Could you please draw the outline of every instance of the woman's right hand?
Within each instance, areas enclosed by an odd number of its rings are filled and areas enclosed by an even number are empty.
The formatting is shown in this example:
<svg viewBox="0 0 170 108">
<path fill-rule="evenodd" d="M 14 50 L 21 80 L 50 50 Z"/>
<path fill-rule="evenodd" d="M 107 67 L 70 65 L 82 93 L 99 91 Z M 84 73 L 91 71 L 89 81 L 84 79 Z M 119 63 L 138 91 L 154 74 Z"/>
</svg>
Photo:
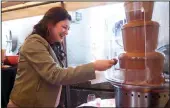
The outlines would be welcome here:
<svg viewBox="0 0 170 108">
<path fill-rule="evenodd" d="M 95 70 L 100 71 L 104 71 L 112 67 L 112 66 L 117 64 L 117 59 L 114 59 L 110 60 L 96 60 L 94 63 Z"/>
</svg>

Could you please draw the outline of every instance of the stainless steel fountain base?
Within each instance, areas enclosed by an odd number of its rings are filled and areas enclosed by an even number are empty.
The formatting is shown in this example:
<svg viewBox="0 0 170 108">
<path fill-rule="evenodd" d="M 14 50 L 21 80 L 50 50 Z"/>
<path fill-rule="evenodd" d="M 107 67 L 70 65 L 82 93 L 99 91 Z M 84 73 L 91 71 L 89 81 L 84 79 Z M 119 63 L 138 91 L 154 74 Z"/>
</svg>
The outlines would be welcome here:
<svg viewBox="0 0 170 108">
<path fill-rule="evenodd" d="M 169 83 L 166 83 L 158 87 L 148 86 L 143 86 L 129 85 L 120 83 L 113 80 L 109 80 L 110 83 L 114 86 L 116 91 L 115 95 L 116 107 L 145 107 L 154 108 L 161 107 L 161 108 L 165 107 L 167 103 L 169 100 Z"/>
<path fill-rule="evenodd" d="M 165 90 L 163 91 L 154 91 L 156 92 L 150 91 L 137 91 L 129 89 L 125 89 L 120 87 L 116 87 L 116 97 L 115 95 L 116 105 L 118 107 L 148 107 L 150 108 L 155 107 L 159 107 L 164 108 L 167 103 L 169 99 L 169 92 Z"/>
</svg>

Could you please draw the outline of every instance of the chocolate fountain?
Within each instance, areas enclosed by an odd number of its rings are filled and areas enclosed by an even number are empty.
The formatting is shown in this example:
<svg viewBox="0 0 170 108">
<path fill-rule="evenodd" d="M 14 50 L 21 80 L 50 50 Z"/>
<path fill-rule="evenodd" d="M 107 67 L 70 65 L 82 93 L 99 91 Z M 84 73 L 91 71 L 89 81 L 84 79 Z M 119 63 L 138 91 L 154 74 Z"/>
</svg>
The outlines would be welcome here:
<svg viewBox="0 0 170 108">
<path fill-rule="evenodd" d="M 161 53 L 155 51 L 157 47 L 158 41 L 159 23 L 151 20 L 152 18 L 152 14 L 153 10 L 154 2 L 125 2 L 124 6 L 125 8 L 127 24 L 122 27 L 122 32 L 123 44 L 125 53 L 120 54 L 118 60 L 119 58 L 119 67 L 121 68 L 114 70 L 112 78 L 108 79 L 111 83 L 116 89 L 116 93 L 115 97 L 116 103 L 116 107 L 165 107 L 169 99 L 169 86 L 165 79 L 163 75 L 163 71 L 164 57 Z"/>
</svg>

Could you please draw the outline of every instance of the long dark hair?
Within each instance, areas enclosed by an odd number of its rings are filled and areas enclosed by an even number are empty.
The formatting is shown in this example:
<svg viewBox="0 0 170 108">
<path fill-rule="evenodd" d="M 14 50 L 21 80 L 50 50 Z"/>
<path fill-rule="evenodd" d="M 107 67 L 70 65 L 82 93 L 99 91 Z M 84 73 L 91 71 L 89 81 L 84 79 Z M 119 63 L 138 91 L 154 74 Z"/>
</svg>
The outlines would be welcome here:
<svg viewBox="0 0 170 108">
<path fill-rule="evenodd" d="M 63 20 L 66 20 L 67 19 L 71 21 L 71 17 L 67 11 L 68 10 L 63 9 L 65 8 L 59 7 L 54 7 L 50 9 L 45 13 L 45 14 L 41 20 L 34 26 L 32 34 L 38 34 L 43 37 L 45 37 L 49 35 L 48 24 L 50 23 L 54 25 Z"/>
<path fill-rule="evenodd" d="M 65 8 L 59 7 L 52 7 L 54 8 L 49 9 L 45 14 L 41 20 L 34 26 L 33 31 L 31 34 L 31 35 L 33 34 L 37 34 L 41 36 L 46 39 L 46 37 L 50 35 L 49 31 L 48 26 L 49 23 L 53 25 L 54 25 L 63 20 L 66 20 L 67 19 L 71 21 L 71 17 L 67 11 L 68 10 L 63 9 Z M 51 46 L 56 54 L 56 55 L 60 61 L 64 61 L 65 60 L 66 54 L 63 48 L 63 45 L 61 43 L 57 42 L 52 45 Z"/>
</svg>

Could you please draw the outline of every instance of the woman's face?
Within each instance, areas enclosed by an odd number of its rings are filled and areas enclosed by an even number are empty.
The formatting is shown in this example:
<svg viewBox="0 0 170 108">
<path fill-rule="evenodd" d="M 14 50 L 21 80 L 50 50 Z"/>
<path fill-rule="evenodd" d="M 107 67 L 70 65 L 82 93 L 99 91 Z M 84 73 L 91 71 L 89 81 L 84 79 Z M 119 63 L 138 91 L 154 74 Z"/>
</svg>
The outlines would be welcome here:
<svg viewBox="0 0 170 108">
<path fill-rule="evenodd" d="M 70 22 L 67 18 L 66 20 L 61 21 L 57 23 L 57 24 L 52 27 L 52 39 L 58 42 L 62 42 L 64 38 L 68 35 L 68 31 L 70 27 Z"/>
</svg>

